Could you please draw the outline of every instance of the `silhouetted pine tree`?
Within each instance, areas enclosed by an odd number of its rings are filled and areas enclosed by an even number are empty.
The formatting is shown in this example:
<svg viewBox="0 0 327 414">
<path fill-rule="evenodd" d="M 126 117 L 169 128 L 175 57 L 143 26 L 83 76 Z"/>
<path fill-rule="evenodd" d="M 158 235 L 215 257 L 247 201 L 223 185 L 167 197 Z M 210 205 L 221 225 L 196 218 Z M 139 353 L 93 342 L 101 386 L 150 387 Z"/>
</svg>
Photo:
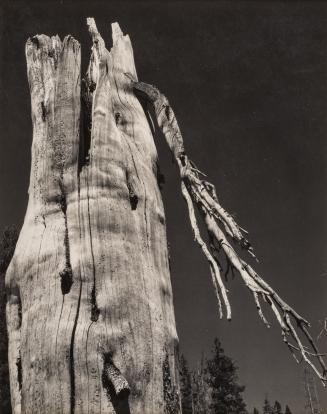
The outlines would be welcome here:
<svg viewBox="0 0 327 414">
<path fill-rule="evenodd" d="M 274 405 L 273 412 L 275 414 L 282 414 L 282 409 L 281 404 L 277 401 L 276 400 Z"/>
<path fill-rule="evenodd" d="M 220 343 L 216 337 L 214 344 L 213 355 L 212 359 L 207 360 L 206 367 L 206 381 L 209 387 L 211 400 L 209 406 L 212 413 L 227 414 L 243 414 L 247 413 L 246 409 L 246 405 L 243 400 L 242 393 L 246 387 L 237 384 L 237 368 L 231 358 L 225 355 Z"/>
<path fill-rule="evenodd" d="M 266 397 L 264 401 L 263 412 L 263 414 L 273 414 L 273 408 L 271 406 L 269 401 L 267 397 Z"/>
<path fill-rule="evenodd" d="M 7 356 L 8 352 L 8 343 L 5 313 L 6 304 L 5 281 L 5 275 L 6 271 L 14 252 L 18 236 L 18 230 L 14 227 L 8 227 L 3 232 L 0 242 L 0 414 L 11 414 L 11 409 L 9 379 L 8 360 Z"/>
<path fill-rule="evenodd" d="M 196 370 L 192 374 L 192 386 L 193 406 L 194 414 L 209 414 L 208 403 L 208 387 L 205 378 L 204 362 L 204 358 L 202 355 L 201 361 L 198 366 Z"/>
<path fill-rule="evenodd" d="M 285 412 L 285 414 L 292 414 L 292 413 L 288 405 L 286 405 Z"/>
<path fill-rule="evenodd" d="M 188 367 L 188 363 L 183 355 L 181 355 L 180 360 L 180 386 L 181 398 L 182 410 L 182 414 L 193 414 L 193 407 L 192 388 L 192 384 L 190 371 Z"/>
</svg>

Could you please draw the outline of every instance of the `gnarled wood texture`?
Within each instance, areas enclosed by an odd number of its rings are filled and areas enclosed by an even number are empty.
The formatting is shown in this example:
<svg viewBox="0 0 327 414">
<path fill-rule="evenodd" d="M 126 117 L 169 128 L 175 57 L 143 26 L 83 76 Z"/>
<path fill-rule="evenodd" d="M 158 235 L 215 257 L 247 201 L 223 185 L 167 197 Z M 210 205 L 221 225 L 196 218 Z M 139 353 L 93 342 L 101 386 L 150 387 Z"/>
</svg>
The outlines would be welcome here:
<svg viewBox="0 0 327 414">
<path fill-rule="evenodd" d="M 137 80 L 130 38 L 122 34 L 117 23 L 112 26 L 113 46 L 109 53 L 91 18 L 88 22 L 93 41 L 92 54 L 83 92 L 84 122 L 92 121 L 84 129 L 84 145 L 88 146 L 88 131 L 90 135 L 90 149 L 81 154 L 80 132 L 81 92 L 79 43 L 68 35 L 62 42 L 58 37 L 36 36 L 27 41 L 26 52 L 32 107 L 33 134 L 32 157 L 28 207 L 14 256 L 6 275 L 8 294 L 7 314 L 9 337 L 9 358 L 13 413 L 133 413 L 137 414 L 178 413 L 180 409 L 176 360 L 177 337 L 174 317 L 168 259 L 164 210 L 157 180 L 157 155 L 151 131 L 141 105 L 133 92 L 132 79 Z"/>
</svg>

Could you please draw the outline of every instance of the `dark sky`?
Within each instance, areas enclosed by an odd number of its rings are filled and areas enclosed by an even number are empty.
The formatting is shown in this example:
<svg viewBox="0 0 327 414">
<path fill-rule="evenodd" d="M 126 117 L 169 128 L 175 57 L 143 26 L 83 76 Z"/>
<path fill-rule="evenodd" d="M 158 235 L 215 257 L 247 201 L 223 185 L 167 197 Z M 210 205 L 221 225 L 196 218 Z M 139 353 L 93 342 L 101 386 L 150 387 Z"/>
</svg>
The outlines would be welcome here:
<svg viewBox="0 0 327 414">
<path fill-rule="evenodd" d="M 327 2 L 234 1 L 162 2 L 107 2 L 27 1 L 11 1 L 6 4 L 2 1 L 1 78 L 0 228 L 12 223 L 21 225 L 27 204 L 31 139 L 30 99 L 26 74 L 24 47 L 27 37 L 34 34 L 71 34 L 82 43 L 83 71 L 91 52 L 85 19 L 89 16 L 95 17 L 100 31 L 110 47 L 110 23 L 118 20 L 123 30 L 131 36 L 139 79 L 156 85 L 167 95 L 178 119 L 189 155 L 216 185 L 221 202 L 248 231 L 260 261 L 256 268 L 281 294 L 285 299 L 311 321 L 314 336 L 319 332 L 319 321 L 326 313 L 327 271 L 326 180 L 327 85 Z M 162 138 L 159 134 L 156 139 L 163 172 L 166 178 L 163 194 L 166 209 L 172 266 L 172 278 L 177 325 L 182 350 L 194 367 L 202 352 L 209 352 L 215 336 L 219 336 L 227 353 L 235 359 L 239 368 L 240 381 L 246 385 L 246 397 L 249 407 L 261 407 L 265 395 L 284 404 L 289 404 L 294 414 L 304 414 L 303 366 L 297 366 L 282 341 L 278 328 L 266 329 L 258 317 L 250 295 L 237 276 L 228 283 L 233 313 L 233 322 L 220 321 L 207 264 L 198 247 L 194 244 L 185 206 L 181 196 L 177 172 Z M 327 406 L 326 392 L 319 386 L 323 406 Z M 319 345 L 326 350 L 326 340 Z"/>
</svg>

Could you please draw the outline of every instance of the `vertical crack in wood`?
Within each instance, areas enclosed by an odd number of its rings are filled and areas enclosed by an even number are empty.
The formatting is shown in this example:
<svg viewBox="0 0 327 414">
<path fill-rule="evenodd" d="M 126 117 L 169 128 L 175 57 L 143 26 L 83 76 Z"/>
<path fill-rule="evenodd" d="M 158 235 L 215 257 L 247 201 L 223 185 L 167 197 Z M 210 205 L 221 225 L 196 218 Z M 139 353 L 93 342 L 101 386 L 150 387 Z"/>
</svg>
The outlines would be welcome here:
<svg viewBox="0 0 327 414">
<path fill-rule="evenodd" d="M 98 319 L 100 311 L 99 310 L 97 306 L 96 297 L 95 279 L 95 275 L 94 277 L 93 285 L 92 289 L 91 294 L 91 320 L 92 322 L 96 322 Z"/>
<path fill-rule="evenodd" d="M 65 295 L 62 296 L 62 301 L 61 305 L 60 314 L 58 321 L 56 332 L 55 341 L 55 354 L 57 354 L 58 344 L 58 334 L 60 325 L 62 318 L 63 311 L 65 299 Z M 62 385 L 62 381 L 60 376 L 59 378 L 60 388 L 61 390 Z M 61 408 L 63 411 L 63 405 L 61 400 Z"/>
<path fill-rule="evenodd" d="M 136 193 L 135 187 L 133 184 L 130 173 L 129 172 L 127 168 L 126 171 L 126 182 L 129 194 L 129 199 L 131 207 L 132 210 L 136 210 L 138 203 L 138 197 Z"/>
<path fill-rule="evenodd" d="M 89 153 L 91 142 L 92 118 L 92 97 L 96 86 L 97 85 L 86 76 L 82 81 L 81 86 L 81 109 L 80 132 L 79 152 L 78 167 L 78 172 L 79 174 L 83 167 L 84 166 L 89 164 Z"/>
<path fill-rule="evenodd" d="M 17 378 L 19 389 L 21 399 L 22 401 L 22 392 L 21 394 L 23 380 L 22 373 L 22 368 L 21 353 L 21 349 L 19 348 L 18 352 L 18 356 L 16 361 L 17 373 Z M 21 329 L 22 321 L 22 306 L 20 294 L 19 289 L 18 290 L 17 294 L 17 298 L 18 304 L 17 302 L 18 318 L 18 329 Z"/>
<path fill-rule="evenodd" d="M 149 242 L 149 232 L 148 228 L 147 211 L 147 199 L 146 188 L 144 184 L 143 183 L 144 187 L 144 217 L 145 223 L 146 241 L 146 245 L 149 250 L 150 245 Z"/>
<path fill-rule="evenodd" d="M 19 322 L 18 329 L 21 329 L 22 321 L 22 305 L 20 293 L 19 287 L 17 290 L 19 291 L 17 292 L 18 298 L 17 296 L 18 304 L 18 320 Z"/>
<path fill-rule="evenodd" d="M 75 414 L 75 404 L 76 400 L 75 395 L 75 359 L 74 352 L 75 340 L 75 336 L 79 317 L 82 295 L 82 279 L 80 271 L 79 274 L 79 291 L 78 295 L 77 308 L 71 337 L 70 346 L 70 351 L 69 355 L 70 359 L 69 363 L 70 379 L 70 414 Z M 82 235 L 80 221 L 81 220 L 80 201 L 80 178 L 79 173 L 77 177 L 78 201 L 78 209 L 79 231 L 79 236 L 81 241 Z"/>
<path fill-rule="evenodd" d="M 21 353 L 19 349 L 19 355 L 16 362 L 17 372 L 17 379 L 19 387 L 19 391 L 21 392 L 22 386 L 22 368 Z"/>
<path fill-rule="evenodd" d="M 91 306 L 91 321 L 95 323 L 98 319 L 100 313 L 99 309 L 97 305 L 96 294 L 97 294 L 96 287 L 96 272 L 94 254 L 93 247 L 92 232 L 91 225 L 92 227 L 90 211 L 89 187 L 89 181 L 87 176 L 87 205 L 88 225 L 89 231 L 90 245 L 90 249 L 92 260 L 93 283 L 90 300 Z"/>
<path fill-rule="evenodd" d="M 46 108 L 44 102 L 43 100 L 41 103 L 42 119 L 44 123 L 46 121 L 46 117 L 47 113 Z"/>
<path fill-rule="evenodd" d="M 61 193 L 59 197 L 59 204 L 62 212 L 64 216 L 65 232 L 64 237 L 65 259 L 65 267 L 60 273 L 62 294 L 64 295 L 69 293 L 73 282 L 73 277 L 71 264 L 70 257 L 69 234 L 68 234 L 67 211 L 67 203 L 65 191 L 61 179 L 59 183 Z"/>
<path fill-rule="evenodd" d="M 83 118 L 82 125 L 83 127 L 80 140 L 79 153 L 79 158 L 78 175 L 84 166 L 89 166 L 90 160 L 90 150 L 92 138 L 92 116 L 93 94 L 96 88 L 96 84 L 92 79 L 88 72 L 82 82 L 82 99 L 81 101 Z M 90 245 L 90 249 L 92 260 L 93 283 L 90 296 L 91 314 L 91 322 L 97 322 L 100 312 L 97 303 L 96 294 L 97 296 L 96 283 L 96 272 L 92 236 L 90 207 L 89 190 L 89 170 L 87 170 L 86 187 L 87 185 L 87 210 Z"/>
<path fill-rule="evenodd" d="M 72 333 L 70 345 L 70 385 L 71 389 L 70 400 L 70 414 L 74 414 L 75 412 L 75 378 L 74 357 L 74 353 L 75 335 L 78 321 L 80 308 L 82 289 L 82 282 L 80 282 L 79 293 L 77 307 Z"/>
</svg>

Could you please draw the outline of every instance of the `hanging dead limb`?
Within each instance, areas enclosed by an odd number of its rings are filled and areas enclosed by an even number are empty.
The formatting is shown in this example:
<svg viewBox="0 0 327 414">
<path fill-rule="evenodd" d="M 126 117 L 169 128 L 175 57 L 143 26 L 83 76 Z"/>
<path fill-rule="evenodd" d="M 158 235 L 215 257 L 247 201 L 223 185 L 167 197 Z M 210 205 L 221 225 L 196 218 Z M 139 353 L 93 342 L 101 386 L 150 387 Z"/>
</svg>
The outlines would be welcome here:
<svg viewBox="0 0 327 414">
<path fill-rule="evenodd" d="M 228 297 L 228 292 L 224 285 L 221 275 L 218 255 L 222 253 L 226 256 L 228 265 L 227 271 L 236 269 L 253 296 L 260 317 L 266 326 L 271 326 L 265 317 L 261 306 L 260 298 L 269 304 L 281 329 L 283 340 L 298 362 L 305 361 L 313 370 L 323 383 L 327 382 L 326 369 L 324 361 L 307 329 L 310 324 L 282 299 L 275 290 L 256 273 L 251 266 L 244 261 L 234 249 L 229 241 L 228 237 L 243 248 L 255 259 L 252 247 L 244 235 L 246 231 L 237 224 L 234 219 L 220 204 L 217 196 L 215 186 L 203 178 L 205 176 L 186 155 L 184 148 L 183 138 L 173 111 L 166 97 L 159 92 L 157 88 L 142 82 L 137 82 L 126 74 L 131 80 L 135 93 L 141 96 L 151 103 L 154 109 L 158 125 L 162 131 L 179 168 L 181 179 L 182 194 L 188 206 L 189 216 L 195 239 L 203 252 L 209 263 L 216 295 L 218 299 L 220 315 L 222 318 L 223 312 L 222 302 L 226 310 L 226 318 L 231 320 L 231 309 Z M 201 236 L 194 209 L 196 205 L 205 223 L 210 239 L 209 247 Z M 302 344 L 302 340 L 299 335 L 300 331 L 306 339 L 312 351 Z M 313 363 L 312 358 L 316 359 L 318 367 Z M 224 227 L 225 233 L 220 227 Z M 291 343 L 291 339 L 296 344 Z"/>
</svg>

